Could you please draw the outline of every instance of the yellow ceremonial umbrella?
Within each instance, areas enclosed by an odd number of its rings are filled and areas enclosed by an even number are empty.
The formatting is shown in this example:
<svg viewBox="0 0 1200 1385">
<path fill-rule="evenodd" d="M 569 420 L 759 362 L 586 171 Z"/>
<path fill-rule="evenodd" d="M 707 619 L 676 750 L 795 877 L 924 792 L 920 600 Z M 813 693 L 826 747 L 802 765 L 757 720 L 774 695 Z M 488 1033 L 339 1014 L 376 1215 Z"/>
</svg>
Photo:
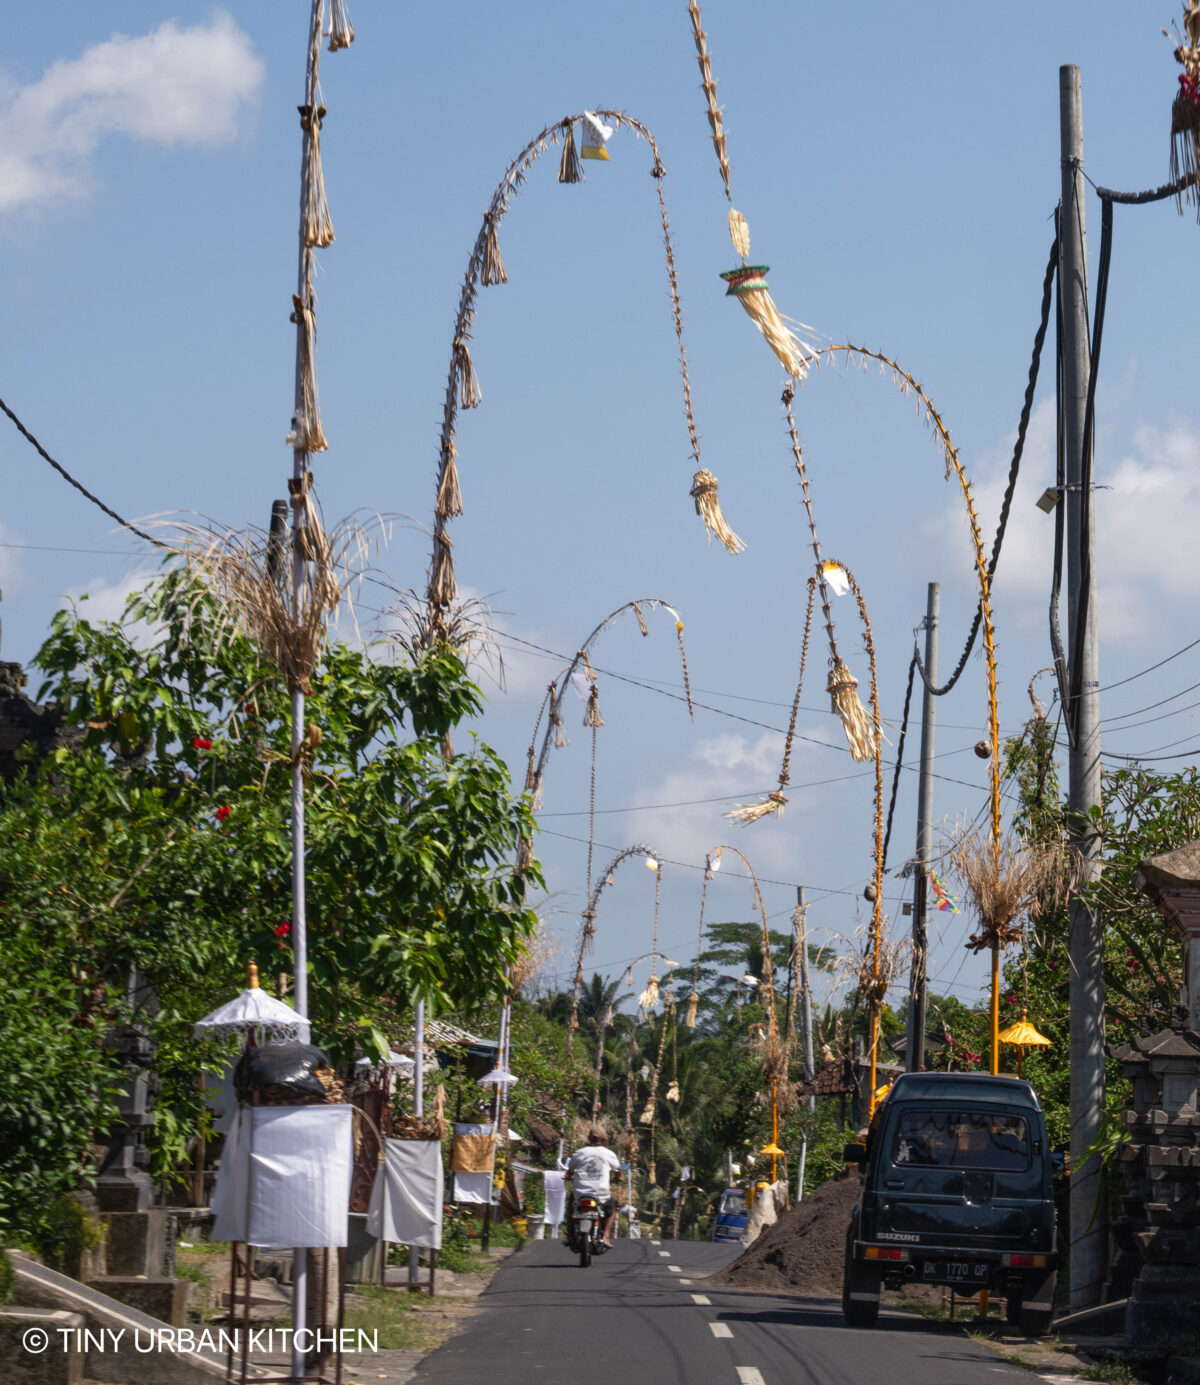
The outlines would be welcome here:
<svg viewBox="0 0 1200 1385">
<path fill-rule="evenodd" d="M 999 1042 L 1018 1045 L 1018 1078 L 1022 1075 L 1023 1052 L 1025 1047 L 1030 1046 L 1038 1047 L 1051 1045 L 1051 1041 L 1044 1036 L 1031 1024 L 1027 1021 L 1027 1011 L 1023 1008 L 1021 1019 L 998 1034 Z"/>
</svg>

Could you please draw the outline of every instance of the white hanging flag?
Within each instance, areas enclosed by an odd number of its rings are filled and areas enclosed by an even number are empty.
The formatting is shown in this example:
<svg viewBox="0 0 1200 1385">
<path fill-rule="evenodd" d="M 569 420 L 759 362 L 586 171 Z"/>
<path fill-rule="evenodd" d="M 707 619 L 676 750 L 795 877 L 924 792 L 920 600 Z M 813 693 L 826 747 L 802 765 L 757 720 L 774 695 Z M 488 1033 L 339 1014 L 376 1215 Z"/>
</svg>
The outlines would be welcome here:
<svg viewBox="0 0 1200 1385">
<path fill-rule="evenodd" d="M 826 582 L 837 596 L 846 596 L 850 590 L 849 580 L 845 571 L 839 564 L 828 562 L 823 565 L 823 575 Z"/>
<path fill-rule="evenodd" d="M 586 702 L 590 695 L 590 683 L 583 670 L 577 669 L 570 675 L 570 681 L 579 699 Z"/>
<path fill-rule="evenodd" d="M 610 156 L 605 145 L 614 132 L 614 127 L 607 126 L 593 113 L 585 111 L 582 118 L 581 158 L 610 161 Z"/>
</svg>

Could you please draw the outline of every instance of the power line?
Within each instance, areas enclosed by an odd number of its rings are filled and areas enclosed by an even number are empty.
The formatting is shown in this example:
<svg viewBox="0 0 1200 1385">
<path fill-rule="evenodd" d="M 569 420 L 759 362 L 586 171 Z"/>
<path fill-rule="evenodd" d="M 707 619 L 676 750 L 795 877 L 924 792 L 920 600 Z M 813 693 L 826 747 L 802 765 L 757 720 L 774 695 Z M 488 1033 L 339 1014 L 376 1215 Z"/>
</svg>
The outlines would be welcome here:
<svg viewBox="0 0 1200 1385">
<path fill-rule="evenodd" d="M 58 462 L 52 457 L 1 398 L 0 409 L 13 423 L 21 434 L 34 448 L 44 460 L 87 499 L 120 525 L 158 548 L 167 549 L 168 545 L 152 537 L 122 517 L 92 493 L 77 480 Z"/>
<path fill-rule="evenodd" d="M 596 672 L 679 702 L 687 703 L 687 698 L 683 695 L 594 664 Z M 698 702 L 693 699 L 691 706 L 781 735 L 787 734 L 783 728 L 738 714 L 725 709 Z M 797 733 L 797 738 L 823 748 L 846 754 L 851 753 L 846 746 Z M 565 655 L 506 633 L 505 637 L 554 657 L 565 665 L 571 661 Z M 982 786 L 950 776 L 935 773 L 934 778 L 978 791 Z M 965 753 L 973 747 L 961 747 L 954 750 L 940 752 L 936 759 Z M 916 772 L 912 766 L 903 766 L 910 772 Z M 851 775 L 846 778 L 863 777 L 860 775 Z"/>
</svg>

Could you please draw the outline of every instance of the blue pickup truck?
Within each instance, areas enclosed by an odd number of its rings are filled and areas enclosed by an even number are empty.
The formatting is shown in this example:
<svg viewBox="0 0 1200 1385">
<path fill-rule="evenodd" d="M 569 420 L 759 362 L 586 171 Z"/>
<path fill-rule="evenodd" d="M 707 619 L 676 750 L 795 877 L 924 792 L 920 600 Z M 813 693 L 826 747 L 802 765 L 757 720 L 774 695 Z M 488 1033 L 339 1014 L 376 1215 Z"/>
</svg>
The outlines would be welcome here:
<svg viewBox="0 0 1200 1385">
<path fill-rule="evenodd" d="M 746 1228 L 748 1216 L 748 1210 L 745 1189 L 732 1187 L 724 1189 L 717 1201 L 711 1237 L 714 1242 L 727 1241 L 739 1241 Z"/>
</svg>

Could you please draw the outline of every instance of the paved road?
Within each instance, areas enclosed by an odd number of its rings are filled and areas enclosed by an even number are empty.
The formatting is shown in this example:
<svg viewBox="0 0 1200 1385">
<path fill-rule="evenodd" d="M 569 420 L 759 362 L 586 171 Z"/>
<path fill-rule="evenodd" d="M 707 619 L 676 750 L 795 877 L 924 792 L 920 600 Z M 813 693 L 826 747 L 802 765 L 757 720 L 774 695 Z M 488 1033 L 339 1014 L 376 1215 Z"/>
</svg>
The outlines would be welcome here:
<svg viewBox="0 0 1200 1385">
<path fill-rule="evenodd" d="M 506 1261 L 479 1302 L 483 1312 L 417 1368 L 413 1385 L 718 1385 L 1014 1385 L 1038 1379 L 953 1330 L 936 1327 L 913 1315 L 883 1312 L 876 1329 L 846 1329 L 837 1303 L 707 1288 L 703 1278 L 734 1258 L 737 1248 L 685 1242 L 623 1242 L 584 1271 L 558 1242 L 532 1242 Z"/>
</svg>

